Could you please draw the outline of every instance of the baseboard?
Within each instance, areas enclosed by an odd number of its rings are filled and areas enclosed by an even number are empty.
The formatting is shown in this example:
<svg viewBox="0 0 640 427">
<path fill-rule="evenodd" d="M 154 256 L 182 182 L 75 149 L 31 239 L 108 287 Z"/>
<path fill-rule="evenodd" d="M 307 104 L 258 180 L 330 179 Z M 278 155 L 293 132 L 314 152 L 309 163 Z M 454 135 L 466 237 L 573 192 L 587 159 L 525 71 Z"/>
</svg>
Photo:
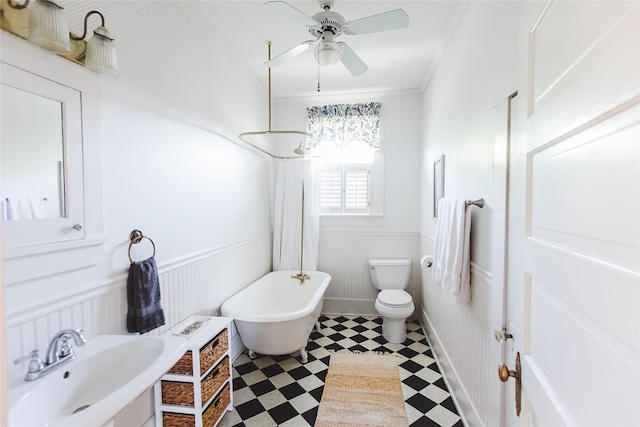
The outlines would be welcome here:
<svg viewBox="0 0 640 427">
<path fill-rule="evenodd" d="M 419 308 L 419 320 L 426 335 L 434 357 L 448 389 L 465 427 L 469 427 L 484 426 L 474 407 L 471 403 L 471 400 L 458 375 L 446 351 L 442 346 L 439 338 L 423 308 Z"/>
</svg>

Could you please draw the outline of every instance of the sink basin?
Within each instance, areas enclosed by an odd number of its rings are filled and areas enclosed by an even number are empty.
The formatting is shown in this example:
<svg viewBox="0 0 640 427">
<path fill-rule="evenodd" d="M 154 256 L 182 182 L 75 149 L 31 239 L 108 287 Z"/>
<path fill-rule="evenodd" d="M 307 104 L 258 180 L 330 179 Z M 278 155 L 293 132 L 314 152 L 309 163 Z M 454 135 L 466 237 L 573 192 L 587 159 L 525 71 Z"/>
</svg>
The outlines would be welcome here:
<svg viewBox="0 0 640 427">
<path fill-rule="evenodd" d="M 76 359 L 37 380 L 27 382 L 23 381 L 9 390 L 9 407 L 8 420 L 10 426 L 98 426 L 106 424 L 123 408 L 150 387 L 176 363 L 187 349 L 186 340 L 173 336 L 158 337 L 119 335 L 101 335 L 88 340 L 84 346 L 75 348 Z"/>
</svg>

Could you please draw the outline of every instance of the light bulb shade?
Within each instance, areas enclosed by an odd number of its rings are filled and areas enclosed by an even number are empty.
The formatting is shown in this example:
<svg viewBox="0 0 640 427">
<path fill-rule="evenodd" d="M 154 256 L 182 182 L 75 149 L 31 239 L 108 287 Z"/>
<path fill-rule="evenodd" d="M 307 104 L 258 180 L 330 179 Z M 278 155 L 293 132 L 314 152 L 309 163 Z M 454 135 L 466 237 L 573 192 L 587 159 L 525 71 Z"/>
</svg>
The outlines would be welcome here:
<svg viewBox="0 0 640 427">
<path fill-rule="evenodd" d="M 117 59 L 115 47 L 112 40 L 108 35 L 108 31 L 103 27 L 99 27 L 94 31 L 94 35 L 87 41 L 85 67 L 94 72 L 102 74 L 117 75 Z"/>
<path fill-rule="evenodd" d="M 315 51 L 315 57 L 317 62 L 321 65 L 327 66 L 336 64 L 340 61 L 341 57 L 341 50 L 339 46 L 335 43 L 327 42 L 317 44 Z"/>
<path fill-rule="evenodd" d="M 43 48 L 56 53 L 68 53 L 71 51 L 68 24 L 63 12 L 63 8 L 54 2 L 46 0 L 35 0 L 30 8 L 29 21 L 29 34 L 28 38 L 29 42 L 33 43 Z"/>
</svg>

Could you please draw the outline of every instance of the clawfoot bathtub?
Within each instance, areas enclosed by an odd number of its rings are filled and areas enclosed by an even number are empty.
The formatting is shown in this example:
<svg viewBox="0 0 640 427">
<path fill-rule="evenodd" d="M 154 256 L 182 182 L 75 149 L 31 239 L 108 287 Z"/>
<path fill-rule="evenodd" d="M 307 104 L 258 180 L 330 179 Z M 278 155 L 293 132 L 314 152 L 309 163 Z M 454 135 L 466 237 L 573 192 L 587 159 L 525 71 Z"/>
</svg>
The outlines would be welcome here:
<svg viewBox="0 0 640 427">
<path fill-rule="evenodd" d="M 322 308 L 324 294 L 331 280 L 331 275 L 317 271 L 304 272 L 310 277 L 301 284 L 300 280 L 291 278 L 299 272 L 292 270 L 281 270 L 269 273 L 251 284 L 224 302 L 221 309 L 223 315 L 234 319 L 240 336 L 252 359 L 256 353 L 267 355 L 284 355 L 300 350 L 302 362 L 306 364 L 308 357 L 305 347 L 314 325 L 319 329 L 318 319 Z"/>
</svg>

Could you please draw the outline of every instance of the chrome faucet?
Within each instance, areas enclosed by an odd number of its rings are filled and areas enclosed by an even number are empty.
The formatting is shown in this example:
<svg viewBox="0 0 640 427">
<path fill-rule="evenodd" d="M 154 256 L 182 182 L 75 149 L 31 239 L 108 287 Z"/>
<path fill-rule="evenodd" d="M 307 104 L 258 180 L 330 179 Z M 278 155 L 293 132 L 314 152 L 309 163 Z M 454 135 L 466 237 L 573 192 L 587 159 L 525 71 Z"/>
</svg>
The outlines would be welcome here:
<svg viewBox="0 0 640 427">
<path fill-rule="evenodd" d="M 56 364 L 65 359 L 71 357 L 71 359 L 75 359 L 75 354 L 73 353 L 73 349 L 69 341 L 69 337 L 72 337 L 75 342 L 76 346 L 81 346 L 85 344 L 86 340 L 82 333 L 82 330 L 65 329 L 54 335 L 49 344 L 46 357 L 46 366 Z"/>
<path fill-rule="evenodd" d="M 24 380 L 29 381 L 37 379 L 76 358 L 70 340 L 73 339 L 77 347 L 85 344 L 86 340 L 81 330 L 64 329 L 54 335 L 49 344 L 46 354 L 46 358 L 44 362 L 39 356 L 39 350 L 33 350 L 30 355 L 19 358 L 14 361 L 14 364 L 27 360 L 30 360 L 28 371 Z"/>
</svg>

